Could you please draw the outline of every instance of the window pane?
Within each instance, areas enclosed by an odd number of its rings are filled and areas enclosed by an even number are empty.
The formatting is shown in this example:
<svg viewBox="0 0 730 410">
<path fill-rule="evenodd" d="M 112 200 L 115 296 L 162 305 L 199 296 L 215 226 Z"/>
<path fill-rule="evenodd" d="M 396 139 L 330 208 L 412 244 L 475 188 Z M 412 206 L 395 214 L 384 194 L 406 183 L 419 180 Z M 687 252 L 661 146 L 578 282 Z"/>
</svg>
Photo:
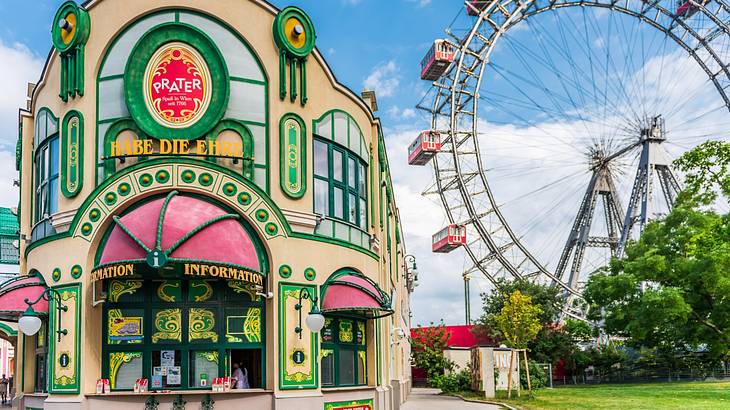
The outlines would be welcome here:
<svg viewBox="0 0 730 410">
<path fill-rule="evenodd" d="M 142 378 L 143 361 L 141 352 L 114 352 L 109 354 L 109 370 L 110 388 L 117 390 L 132 390 L 137 379 Z"/>
<path fill-rule="evenodd" d="M 329 187 L 328 182 L 320 179 L 315 178 L 315 193 L 315 213 L 323 215 L 329 215 L 329 193 L 328 191 Z"/>
<path fill-rule="evenodd" d="M 107 312 L 107 343 L 116 345 L 123 344 L 142 344 L 144 340 L 143 326 L 144 320 L 144 309 L 109 309 Z"/>
<path fill-rule="evenodd" d="M 182 340 L 182 314 L 181 309 L 164 309 L 162 310 L 154 309 L 154 317 L 152 339 L 151 339 L 153 343 L 180 343 Z"/>
<path fill-rule="evenodd" d="M 338 218 L 344 219 L 343 208 L 343 197 L 344 193 L 341 188 L 335 187 L 334 190 L 334 216 Z"/>
<path fill-rule="evenodd" d="M 343 181 L 343 171 L 342 166 L 343 160 L 342 153 L 337 150 L 333 150 L 333 165 L 332 163 L 333 171 L 333 178 L 339 181 Z"/>
<path fill-rule="evenodd" d="M 360 196 L 365 197 L 367 196 L 366 183 L 366 177 L 365 168 L 362 164 L 358 162 L 358 188 Z"/>
<path fill-rule="evenodd" d="M 348 124 L 347 117 L 344 113 L 338 112 L 334 113 L 335 125 L 335 133 L 334 140 L 338 143 L 347 146 L 348 144 Z"/>
<path fill-rule="evenodd" d="M 366 230 L 367 226 L 367 217 L 366 213 L 367 209 L 367 205 L 365 200 L 361 198 L 360 201 L 360 206 L 359 210 L 360 218 L 360 227 L 365 230 Z"/>
<path fill-rule="evenodd" d="M 150 389 L 156 389 L 170 387 L 180 387 L 182 378 L 181 369 L 181 351 L 177 350 L 161 350 L 152 352 L 152 379 L 149 385 Z"/>
<path fill-rule="evenodd" d="M 357 351 L 357 384 L 362 385 L 366 384 L 367 373 L 366 366 L 366 351 Z"/>
<path fill-rule="evenodd" d="M 348 199 L 348 221 L 354 224 L 356 223 L 356 215 L 357 217 L 356 206 L 357 202 L 356 197 L 354 194 L 350 193 Z"/>
<path fill-rule="evenodd" d="M 356 172 L 357 172 L 355 164 L 355 160 L 352 158 L 348 158 L 348 183 L 350 187 L 355 188 L 356 186 Z"/>
<path fill-rule="evenodd" d="M 329 177 L 328 170 L 328 145 L 315 139 L 314 144 L 313 158 L 314 162 L 314 174 L 325 177 Z"/>
<path fill-rule="evenodd" d="M 322 372 L 322 386 L 334 386 L 334 351 L 329 349 L 323 349 L 321 354 L 322 354 L 321 362 Z"/>
<path fill-rule="evenodd" d="M 212 387 L 212 382 L 213 378 L 218 377 L 219 355 L 218 351 L 194 351 L 190 353 L 190 379 L 189 386 L 192 388 L 201 388 Z"/>
<path fill-rule="evenodd" d="M 58 197 L 59 191 L 58 180 L 57 176 L 50 180 L 48 187 L 49 191 L 49 205 L 48 212 L 50 216 L 56 213 L 58 209 Z"/>
<path fill-rule="evenodd" d="M 351 385 L 355 384 L 355 370 L 354 351 L 352 350 L 340 348 L 338 355 L 338 363 L 339 385 Z"/>
<path fill-rule="evenodd" d="M 50 150 L 49 151 L 50 161 L 50 165 L 49 176 L 52 177 L 58 175 L 59 171 L 59 141 L 58 137 L 54 137 L 56 138 L 51 139 L 49 143 Z"/>
<path fill-rule="evenodd" d="M 188 340 L 192 343 L 210 342 L 217 343 L 219 338 L 217 329 L 218 329 L 216 321 L 216 313 L 213 309 L 194 308 L 189 309 L 188 324 Z"/>
</svg>

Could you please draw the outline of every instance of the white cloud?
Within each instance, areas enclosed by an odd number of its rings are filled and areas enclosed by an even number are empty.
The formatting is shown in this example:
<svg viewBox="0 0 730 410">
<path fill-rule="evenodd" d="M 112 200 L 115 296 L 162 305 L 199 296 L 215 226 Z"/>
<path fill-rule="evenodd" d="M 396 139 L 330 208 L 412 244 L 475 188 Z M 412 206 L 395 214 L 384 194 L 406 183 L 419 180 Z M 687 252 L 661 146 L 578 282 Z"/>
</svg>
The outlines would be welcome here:
<svg viewBox="0 0 730 410">
<path fill-rule="evenodd" d="M 3 97 L 0 101 L 0 149 L 0 206 L 6 207 L 17 206 L 18 196 L 18 188 L 13 186 L 13 181 L 19 176 L 15 170 L 15 148 L 17 139 L 18 121 L 18 110 L 26 105 L 28 82 L 37 82 L 43 65 L 43 59 L 33 53 L 24 45 L 19 43 L 7 44 L 0 41 L 0 60 L 7 63 L 0 65 L 0 78 L 3 78 Z"/>
<path fill-rule="evenodd" d="M 406 108 L 402 110 L 397 106 L 391 106 L 386 112 L 389 116 L 395 119 L 411 119 L 415 117 L 417 112 L 412 108 Z"/>
<path fill-rule="evenodd" d="M 350 6 L 359 4 L 363 0 L 342 0 L 342 3 L 345 5 L 350 5 Z"/>
<path fill-rule="evenodd" d="M 414 3 L 419 7 L 424 7 L 430 4 L 431 2 L 431 0 L 406 0 L 406 2 L 410 3 Z"/>
<path fill-rule="evenodd" d="M 363 83 L 365 88 L 376 91 L 377 96 L 382 98 L 393 96 L 397 90 L 400 83 L 400 69 L 392 59 L 386 63 L 381 63 L 375 66 Z"/>
</svg>

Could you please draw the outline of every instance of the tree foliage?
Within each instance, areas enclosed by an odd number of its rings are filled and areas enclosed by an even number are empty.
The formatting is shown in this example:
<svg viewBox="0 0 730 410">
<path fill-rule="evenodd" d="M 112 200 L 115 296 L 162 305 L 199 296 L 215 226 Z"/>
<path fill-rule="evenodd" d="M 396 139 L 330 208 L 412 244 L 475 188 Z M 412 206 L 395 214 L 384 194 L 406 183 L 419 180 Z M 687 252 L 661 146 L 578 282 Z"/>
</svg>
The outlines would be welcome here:
<svg viewBox="0 0 730 410">
<path fill-rule="evenodd" d="M 442 321 L 439 325 L 427 327 L 419 327 L 414 329 L 411 343 L 412 357 L 415 367 L 422 369 L 426 372 L 429 384 L 433 384 L 440 376 L 443 376 L 445 370 L 453 370 L 454 364 L 444 356 L 443 352 L 448 346 L 448 342 L 450 335 L 446 327 Z"/>
<path fill-rule="evenodd" d="M 533 305 L 531 296 L 522 294 L 519 290 L 515 290 L 510 296 L 508 301 L 494 319 L 498 330 L 503 338 L 508 342 L 510 347 L 519 348 L 526 348 L 529 342 L 533 341 L 542 327 L 540 316 L 543 310 L 538 306 Z"/>
<path fill-rule="evenodd" d="M 608 270 L 591 277 L 586 287 L 585 298 L 592 306 L 591 319 L 604 322 L 607 333 L 627 337 L 630 344 L 666 351 L 705 351 L 714 359 L 727 358 L 730 341 L 730 215 L 719 215 L 708 207 L 722 195 L 726 202 L 730 197 L 730 145 L 719 142 L 707 142 L 690 151 L 677 160 L 676 164 L 686 175 L 686 188 L 679 196 L 672 211 L 663 220 L 655 221 L 647 225 L 640 239 L 627 245 L 624 259 L 612 261 Z"/>
</svg>

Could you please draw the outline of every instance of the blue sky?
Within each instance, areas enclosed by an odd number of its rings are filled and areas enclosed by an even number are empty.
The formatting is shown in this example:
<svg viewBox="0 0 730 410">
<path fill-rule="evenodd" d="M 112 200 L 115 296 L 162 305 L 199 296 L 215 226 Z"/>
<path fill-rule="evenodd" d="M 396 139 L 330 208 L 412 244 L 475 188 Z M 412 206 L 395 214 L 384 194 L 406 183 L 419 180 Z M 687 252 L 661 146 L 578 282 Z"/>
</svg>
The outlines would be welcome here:
<svg viewBox="0 0 730 410">
<path fill-rule="evenodd" d="M 479 124 L 481 154 L 493 192 L 513 229 L 547 267 L 554 266 L 589 178 L 586 155 L 593 143 L 619 145 L 636 139 L 636 117 L 664 114 L 669 134 L 668 150 L 673 157 L 708 138 L 730 139 L 726 109 L 715 111 L 719 97 L 695 62 L 665 36 L 636 20 L 603 10 L 584 7 L 544 13 L 510 29 L 497 46 L 480 91 Z M 317 33 L 317 46 L 340 81 L 358 93 L 365 87 L 376 90 L 394 182 L 409 253 L 417 257 L 421 285 L 412 296 L 415 323 L 424 324 L 444 318 L 451 325 L 463 322 L 463 284 L 460 273 L 470 265 L 461 251 L 438 255 L 430 252 L 430 236 L 447 223 L 438 198 L 420 195 L 434 180 L 431 166 L 411 167 L 406 164 L 406 147 L 430 120 L 413 108 L 430 86 L 419 78 L 419 63 L 434 39 L 446 37 L 443 30 L 455 20 L 457 32 L 476 21 L 463 15 L 454 20 L 462 7 L 460 1 L 432 0 L 329 0 L 273 1 L 276 6 L 298 5 L 312 17 Z M 0 13 L 13 16 L 0 29 L 0 72 L 6 87 L 0 106 L 0 207 L 17 205 L 17 190 L 13 188 L 17 109 L 25 104 L 25 83 L 36 81 L 51 46 L 50 23 L 61 0 L 0 1 Z M 625 204 L 634 173 L 635 156 L 626 156 L 617 183 Z M 473 318 L 480 312 L 478 292 L 490 289 L 489 283 L 480 275 L 473 275 L 471 295 Z M 603 265 L 606 253 L 586 256 L 590 268 Z"/>
</svg>

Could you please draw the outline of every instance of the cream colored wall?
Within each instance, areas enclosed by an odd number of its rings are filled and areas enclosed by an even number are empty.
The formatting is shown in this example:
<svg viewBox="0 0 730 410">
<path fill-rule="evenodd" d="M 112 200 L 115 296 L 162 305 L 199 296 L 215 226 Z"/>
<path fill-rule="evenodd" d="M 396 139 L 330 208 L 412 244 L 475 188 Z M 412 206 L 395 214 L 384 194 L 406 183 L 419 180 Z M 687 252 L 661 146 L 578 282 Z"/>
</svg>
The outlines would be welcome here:
<svg viewBox="0 0 730 410">
<path fill-rule="evenodd" d="M 313 213 L 312 122 L 327 111 L 337 108 L 346 111 L 357 121 L 371 150 L 373 160 L 370 166 L 376 166 L 378 160 L 377 131 L 380 125 L 363 101 L 339 84 L 325 66 L 322 57 L 316 52 L 308 59 L 307 76 L 309 101 L 303 108 L 299 101 L 279 100 L 278 51 L 274 44 L 271 28 L 275 14 L 270 7 L 256 1 L 238 0 L 218 0 L 214 2 L 202 2 L 195 0 L 158 0 L 152 3 L 146 0 L 104 0 L 90 3 L 87 7 L 91 18 L 91 32 L 85 51 L 85 95 L 63 103 L 59 97 L 59 59 L 55 53 L 47 63 L 47 68 L 33 95 L 32 114 L 42 107 L 49 107 L 60 121 L 68 110 L 75 109 L 84 114 L 84 187 L 78 196 L 69 199 L 59 194 L 59 213 L 76 210 L 95 188 L 96 112 L 96 92 L 95 81 L 103 56 L 114 37 L 133 21 L 156 10 L 168 8 L 187 8 L 211 15 L 227 23 L 248 41 L 264 66 L 269 83 L 269 172 L 270 196 L 282 209 Z M 376 192 L 370 192 L 369 200 L 374 202 L 374 228 L 369 230 L 380 242 L 380 262 L 360 252 L 345 247 L 300 239 L 274 239 L 266 243 L 270 257 L 272 292 L 277 293 L 278 267 L 285 262 L 293 268 L 293 275 L 286 281 L 309 283 L 303 276 L 305 267 L 313 267 L 317 273 L 315 284 L 322 284 L 331 273 L 342 267 L 356 268 L 379 282 L 387 293 L 394 287 L 401 300 L 396 301 L 396 327 L 402 327 L 409 334 L 408 324 L 402 319 L 399 303 L 408 303 L 408 292 L 402 277 L 404 245 L 393 244 L 400 247 L 397 263 L 396 281 L 391 283 L 385 233 L 379 227 L 379 201 L 381 196 L 377 180 L 367 187 L 376 186 Z M 92 288 L 88 278 L 99 237 L 90 244 L 79 238 L 64 238 L 44 244 L 31 250 L 21 261 L 21 272 L 40 271 L 49 284 L 58 285 L 80 281 L 83 285 L 82 336 L 82 393 L 95 391 L 95 381 L 100 375 L 101 307 L 91 307 Z M 304 119 L 307 130 L 307 176 L 308 188 L 304 197 L 298 200 L 288 199 L 279 188 L 279 120 L 282 115 L 293 111 Z M 32 164 L 33 124 L 31 117 L 23 117 L 21 212 L 21 232 L 30 238 L 31 228 Z M 278 383 L 274 382 L 275 371 L 278 367 L 277 306 L 276 297 L 267 303 L 267 372 L 267 385 L 278 390 Z M 384 386 L 394 379 L 410 380 L 410 369 L 398 364 L 394 375 L 389 373 L 391 320 L 381 319 L 381 339 L 378 347 L 372 335 L 374 349 L 380 349 L 382 360 L 380 379 Z M 68 272 L 76 262 L 83 266 L 84 274 L 79 280 L 73 280 Z M 396 363 L 404 363 L 409 350 L 403 347 L 396 349 Z M 58 266 L 63 273 L 59 283 L 54 283 L 49 273 Z M 392 207 L 391 231 L 395 230 L 397 209 Z M 369 366 L 372 370 L 376 364 L 374 350 L 369 356 Z M 376 379 L 374 372 L 369 383 L 374 386 Z"/>
</svg>

